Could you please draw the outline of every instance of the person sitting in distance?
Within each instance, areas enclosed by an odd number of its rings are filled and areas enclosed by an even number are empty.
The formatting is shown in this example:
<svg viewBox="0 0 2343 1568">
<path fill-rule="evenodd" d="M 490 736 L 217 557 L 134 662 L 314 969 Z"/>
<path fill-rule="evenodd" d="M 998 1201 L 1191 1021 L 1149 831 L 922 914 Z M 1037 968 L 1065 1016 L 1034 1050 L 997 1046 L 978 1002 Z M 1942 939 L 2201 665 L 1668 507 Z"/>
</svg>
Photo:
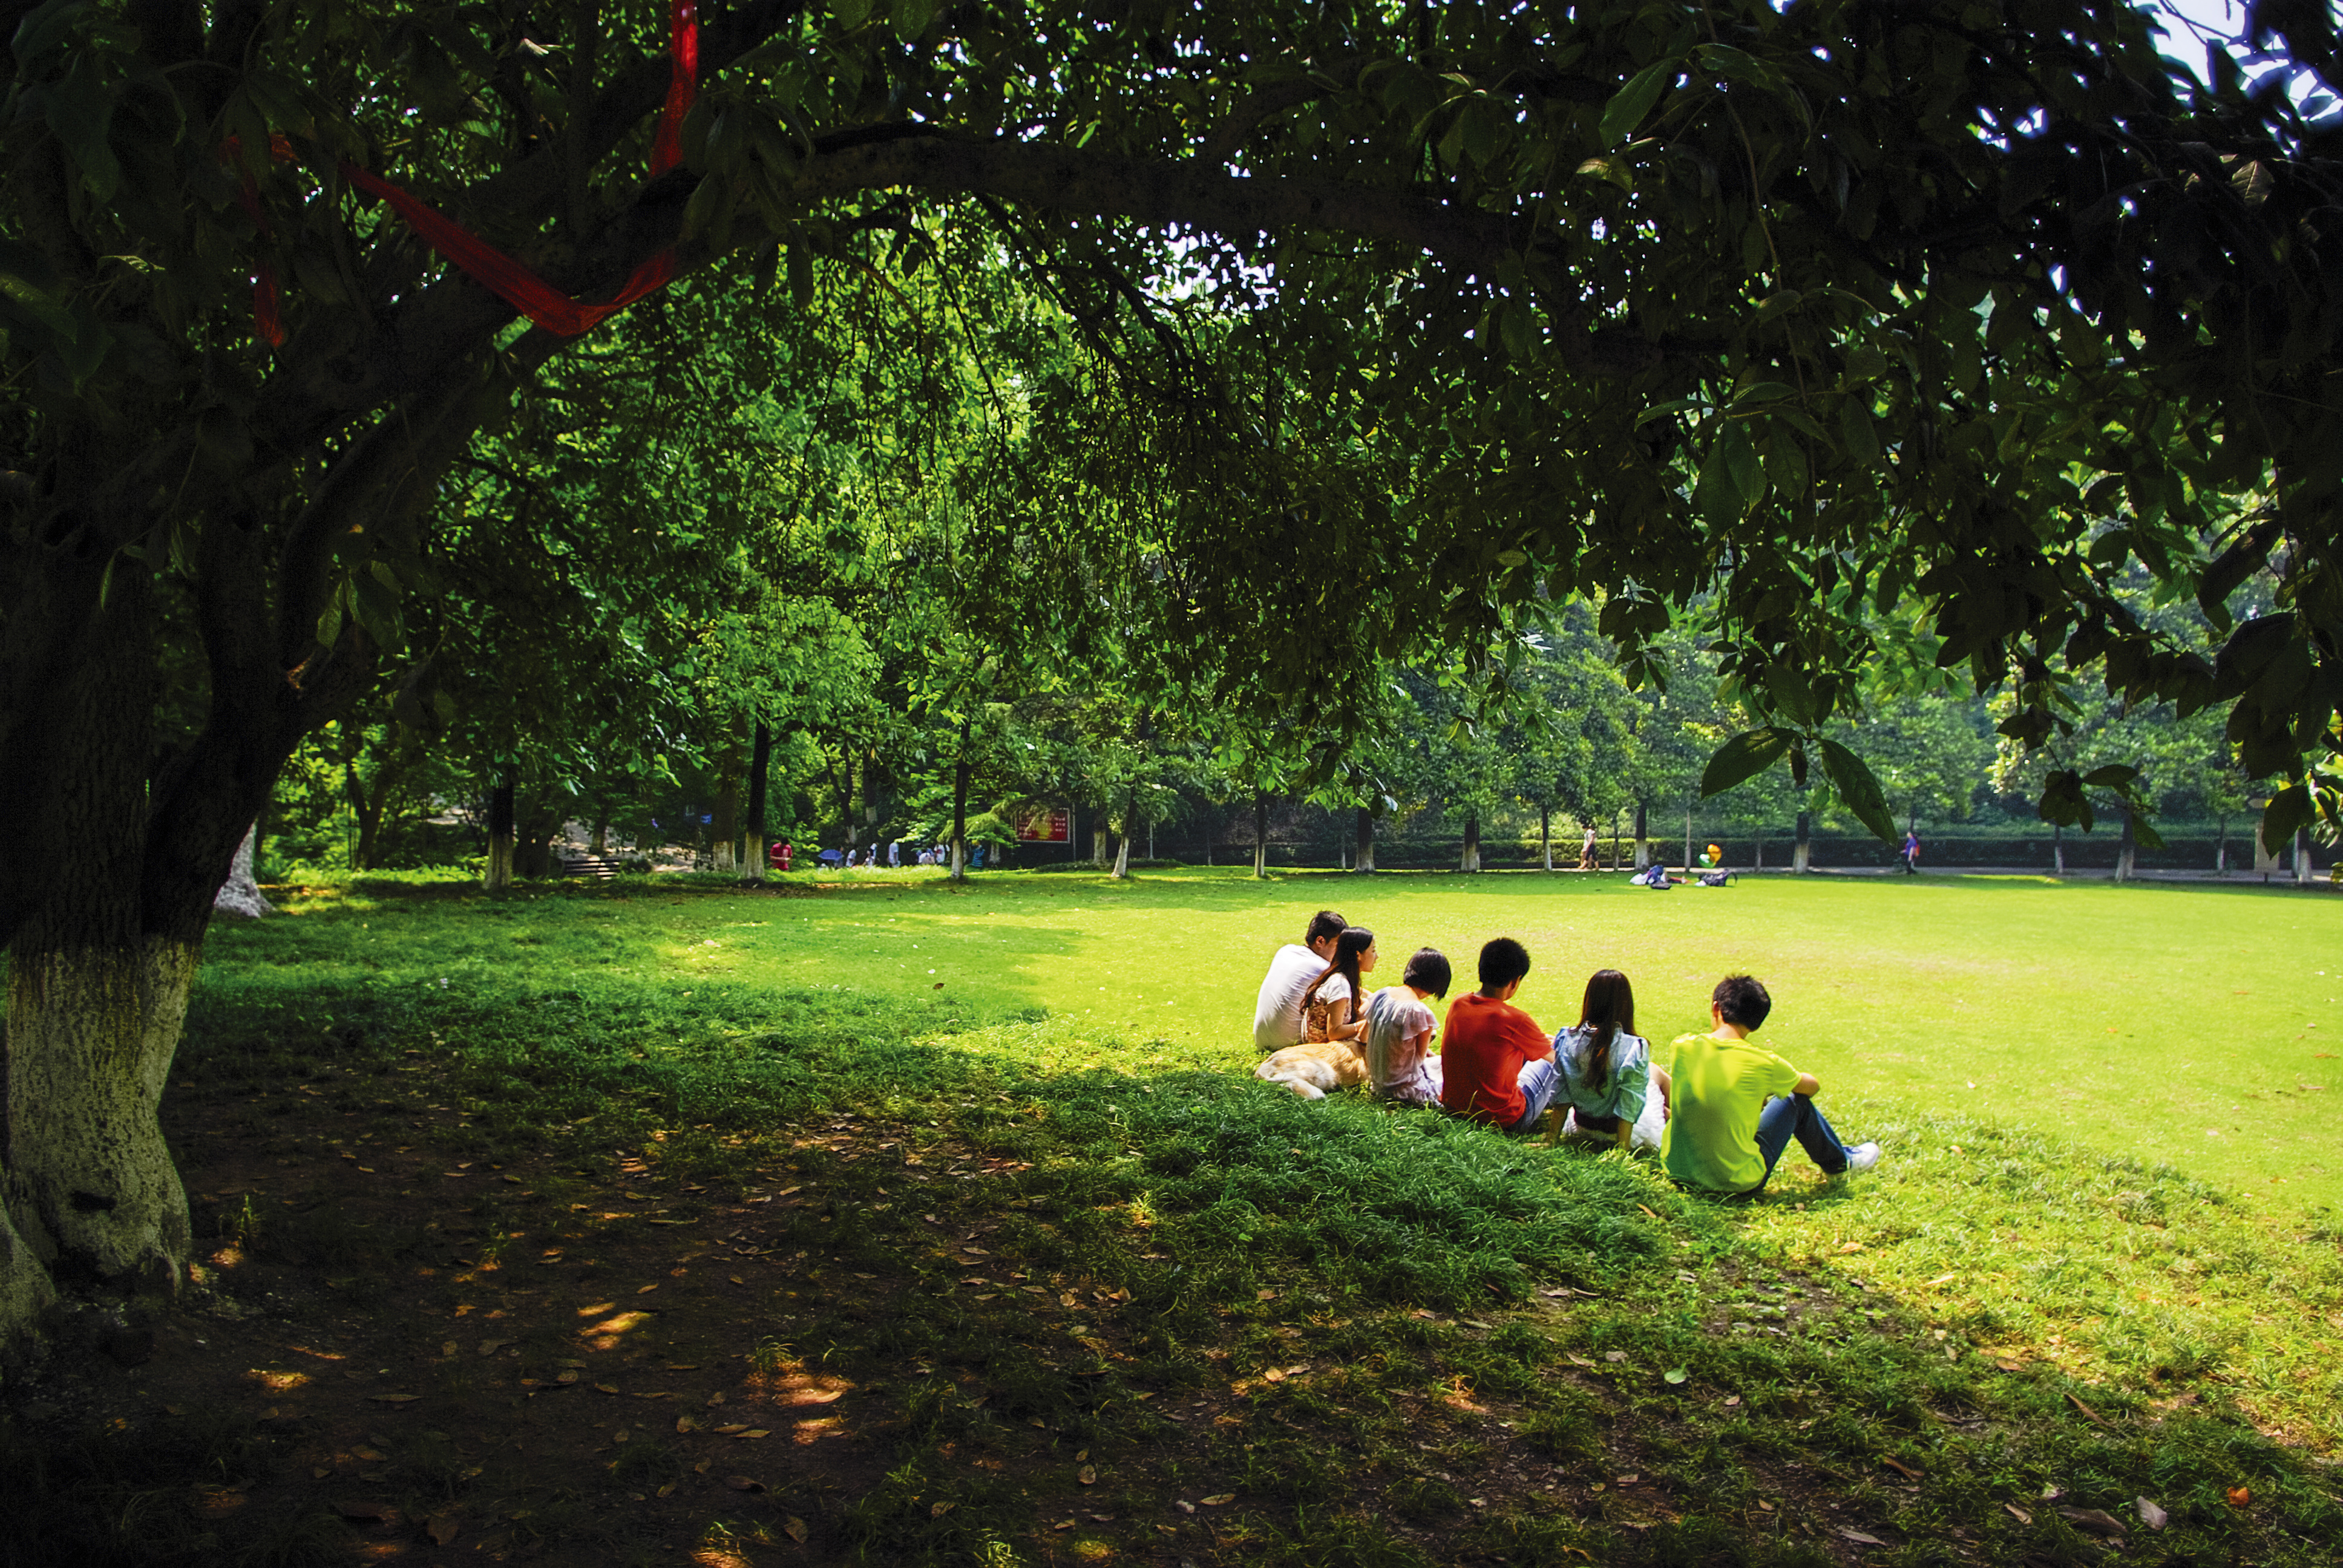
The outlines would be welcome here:
<svg viewBox="0 0 2343 1568">
<path fill-rule="evenodd" d="M 1661 1146 L 1662 1164 L 1667 1174 L 1684 1186 L 1727 1197 L 1754 1198 L 1764 1189 L 1783 1151 L 1793 1138 L 1825 1175 L 1870 1170 L 1882 1153 L 1876 1141 L 1846 1147 L 1813 1101 L 1821 1088 L 1816 1079 L 1748 1040 L 1770 1014 L 1771 998 L 1763 984 L 1745 974 L 1723 979 L 1712 991 L 1712 1031 L 1675 1040 L 1668 1118 Z"/>
<path fill-rule="evenodd" d="M 1485 944 L 1478 958 L 1479 991 L 1453 1003 L 1447 1014 L 1443 1051 L 1442 1104 L 1452 1113 L 1491 1123 L 1510 1133 L 1523 1133 L 1535 1130 L 1558 1085 L 1551 1041 L 1531 1015 L 1510 1004 L 1532 966 L 1527 950 L 1516 940 L 1501 936 Z"/>
<path fill-rule="evenodd" d="M 1332 956 L 1337 940 L 1348 923 L 1335 911 L 1321 910 L 1308 922 L 1303 944 L 1285 944 L 1274 956 L 1258 993 L 1253 1035 L 1257 1048 L 1266 1053 L 1302 1041 L 1302 995 Z"/>
<path fill-rule="evenodd" d="M 1563 1133 L 1575 1142 L 1598 1142 L 1604 1146 L 1657 1150 L 1664 1133 L 1670 1080 L 1666 1071 L 1652 1067 L 1648 1042 L 1634 1033 L 1634 1000 L 1629 978 L 1614 968 L 1597 970 L 1586 984 L 1579 1023 L 1558 1031 L 1553 1040 L 1554 1058 L 1562 1082 L 1548 1116 L 1569 1121 Z"/>
<path fill-rule="evenodd" d="M 1419 949 L 1407 961 L 1400 985 L 1378 989 L 1367 1001 L 1363 1039 L 1370 1091 L 1378 1098 L 1417 1106 L 1438 1104 L 1443 1086 L 1443 1060 L 1429 1050 L 1438 1023 L 1428 1003 L 1444 998 L 1452 981 L 1452 965 L 1437 949 Z"/>
</svg>

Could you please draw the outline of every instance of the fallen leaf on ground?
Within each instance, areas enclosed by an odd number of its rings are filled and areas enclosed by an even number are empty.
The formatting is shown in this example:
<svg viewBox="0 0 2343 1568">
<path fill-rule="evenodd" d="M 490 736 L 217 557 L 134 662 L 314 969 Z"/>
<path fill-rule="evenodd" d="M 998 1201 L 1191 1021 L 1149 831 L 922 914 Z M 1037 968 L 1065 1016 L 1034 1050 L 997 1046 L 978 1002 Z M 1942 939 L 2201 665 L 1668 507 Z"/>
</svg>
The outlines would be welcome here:
<svg viewBox="0 0 2343 1568">
<path fill-rule="evenodd" d="M 1664 1382 L 1673 1385 L 1679 1385 L 1687 1381 L 1688 1370 L 1683 1367 L 1670 1368 L 1663 1374 Z"/>
<path fill-rule="evenodd" d="M 1205 1506 L 1222 1506 L 1234 1501 L 1234 1493 L 1223 1493 L 1205 1497 L 1201 1500 Z"/>
<path fill-rule="evenodd" d="M 2030 1525 L 2033 1522 L 2032 1514 L 2012 1503 L 2005 1503 L 2004 1506 L 2006 1512 L 2022 1523 Z"/>
<path fill-rule="evenodd" d="M 2252 1499 L 2248 1486 L 2240 1485 L 2227 1489 L 2224 1496 L 2230 1506 L 2239 1508 L 2247 1507 Z"/>
<path fill-rule="evenodd" d="M 459 1347 L 458 1342 L 452 1341 L 442 1342 L 441 1353 L 445 1356 L 454 1356 L 458 1352 Z"/>
<path fill-rule="evenodd" d="M 2163 1508 L 2149 1499 L 2142 1497 L 2136 1500 L 2136 1505 L 2141 1522 L 2149 1529 L 2158 1531 L 2166 1529 L 2168 1523 L 2168 1515 Z"/>
<path fill-rule="evenodd" d="M 443 1547 L 452 1543 L 460 1532 L 460 1522 L 452 1514 L 443 1513 L 430 1517 L 426 1523 L 427 1533 L 434 1543 Z"/>
<path fill-rule="evenodd" d="M 1848 1526 L 1837 1526 L 1837 1533 L 1847 1541 L 1865 1545 L 1883 1546 L 1886 1544 L 1882 1539 Z"/>
<path fill-rule="evenodd" d="M 1604 1353 L 1604 1359 L 1606 1362 L 1614 1363 L 1623 1363 L 1628 1359 L 1627 1352 L 1621 1351 L 1612 1351 Z"/>
<path fill-rule="evenodd" d="M 2123 1523 L 2101 1510 L 2061 1507 L 2056 1512 L 2079 1530 L 2107 1538 L 2120 1538 L 2127 1531 Z"/>
<path fill-rule="evenodd" d="M 1892 1456 L 1882 1456 L 1882 1462 L 1885 1466 L 1909 1479 L 1917 1480 L 1923 1477 L 1924 1472 Z"/>
<path fill-rule="evenodd" d="M 2080 1412 L 2092 1422 L 2103 1427 L 2109 1427 L 2111 1423 L 2071 1391 L 2065 1392 L 2065 1397 Z"/>
<path fill-rule="evenodd" d="M 788 1517 L 783 1525 L 784 1532 L 792 1541 L 801 1544 L 808 1539 L 809 1529 L 805 1522 L 799 1517 L 792 1515 Z"/>
<path fill-rule="evenodd" d="M 726 1477 L 723 1483 L 729 1489 L 745 1493 L 759 1493 L 765 1490 L 763 1483 L 749 1477 L 737 1475 Z"/>
<path fill-rule="evenodd" d="M 367 1503 L 343 1501 L 333 1503 L 335 1513 L 344 1519 L 358 1521 L 378 1521 L 391 1516 L 392 1511 L 386 1505 Z"/>
<path fill-rule="evenodd" d="M 1077 1476 L 1078 1483 L 1084 1486 L 1095 1485 L 1097 1479 L 1095 1467 L 1084 1464 L 1079 1471 Z"/>
<path fill-rule="evenodd" d="M 1573 1353 L 1566 1358 L 1574 1364 L 1582 1367 L 1594 1368 L 1597 1363 Z"/>
<path fill-rule="evenodd" d="M 613 1433 L 613 1442 L 622 1444 L 629 1441 L 631 1434 L 629 1429 L 620 1428 Z"/>
<path fill-rule="evenodd" d="M 367 1396 L 372 1402 L 397 1404 L 415 1402 L 422 1396 L 410 1393 L 387 1393 Z"/>
<path fill-rule="evenodd" d="M 955 1502 L 940 1501 L 932 1504 L 930 1511 L 931 1517 L 940 1518 L 952 1511 L 956 1506 Z"/>
</svg>

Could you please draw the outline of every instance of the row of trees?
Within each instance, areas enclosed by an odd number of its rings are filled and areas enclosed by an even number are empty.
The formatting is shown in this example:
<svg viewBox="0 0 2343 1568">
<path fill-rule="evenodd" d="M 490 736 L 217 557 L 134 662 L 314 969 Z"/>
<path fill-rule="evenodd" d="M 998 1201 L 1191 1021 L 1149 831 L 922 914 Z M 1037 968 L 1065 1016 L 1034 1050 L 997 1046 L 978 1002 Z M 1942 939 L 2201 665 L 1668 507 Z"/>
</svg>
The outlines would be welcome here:
<svg viewBox="0 0 2343 1568">
<path fill-rule="evenodd" d="M 433 756 L 461 756 L 515 844 L 535 779 L 630 791 L 689 757 L 756 797 L 764 749 L 820 745 L 843 795 L 908 714 L 922 742 L 884 763 L 937 779 L 963 821 L 1020 702 L 1098 705 L 1127 753 L 1125 816 L 1183 715 L 1242 713 L 1222 745 L 1243 789 L 1393 794 L 1373 757 L 1394 682 L 1451 694 L 1460 741 L 1502 728 L 1532 643 L 1574 603 L 1639 684 L 1674 658 L 1669 628 L 1694 610 L 1735 717 L 1715 785 L 1780 768 L 1884 827 L 1885 791 L 1833 727 L 1862 712 L 1908 606 L 1937 645 L 1927 663 L 2007 696 L 2000 734 L 2036 750 L 2071 739 L 2085 690 L 2187 715 L 2214 707 L 2281 830 L 2328 805 L 2343 663 L 2342 130 L 2270 75 L 2343 78 L 2327 7 L 2275 5 L 2253 30 L 2289 56 L 2249 74 L 2220 54 L 2200 79 L 2158 53 L 2151 18 L 2113 0 L 1444 4 L 1096 6 L 747 0 L 702 15 L 643 1 L 264 6 L 250 0 L 0 0 L 10 57 L 0 155 L 0 789 L 15 849 L 0 865 L 0 939 L 10 953 L 0 1340 L 29 1326 L 59 1278 L 162 1291 L 185 1277 L 186 1202 L 155 1121 L 215 889 L 296 749 L 327 734 L 370 804 Z M 582 300 L 660 276 L 674 285 L 588 334 L 568 309 L 518 316 L 520 270 Z M 508 259 L 458 266 L 368 193 L 386 176 Z M 2077 757 L 2043 768 L 2042 808 L 2066 821 L 2136 778 Z M 2211 659 L 2137 612 L 2137 580 L 2196 601 L 2221 639 Z M 2234 589 L 2267 572 L 2266 612 L 2228 624 Z"/>
</svg>

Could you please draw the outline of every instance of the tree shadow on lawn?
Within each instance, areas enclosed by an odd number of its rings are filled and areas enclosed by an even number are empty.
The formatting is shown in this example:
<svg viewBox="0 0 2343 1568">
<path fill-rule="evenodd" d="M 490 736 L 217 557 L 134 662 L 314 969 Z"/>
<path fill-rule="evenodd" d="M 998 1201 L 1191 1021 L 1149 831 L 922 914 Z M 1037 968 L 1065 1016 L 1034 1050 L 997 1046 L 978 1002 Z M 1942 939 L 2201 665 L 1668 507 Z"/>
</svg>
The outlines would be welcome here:
<svg viewBox="0 0 2343 1568">
<path fill-rule="evenodd" d="M 2165 1497 L 2176 1525 L 2158 1547 L 2302 1563 L 2340 1521 L 2298 1461 L 2214 1414 L 2100 1402 L 2087 1420 L 2054 1368 L 2006 1374 L 1930 1335 L 1926 1306 L 1842 1277 L 1807 1245 L 1855 1203 L 1816 1190 L 1753 1214 L 1684 1199 L 1644 1163 L 1509 1141 L 1430 1112 L 1392 1112 L 1349 1095 L 1308 1104 L 1237 1074 L 1063 1070 L 1071 1022 L 950 1001 L 647 984 L 316 985 L 277 969 L 223 976 L 198 999 L 167 1117 L 195 1191 L 210 1299 L 157 1319 L 155 1362 L 36 1383 L 8 1442 L 31 1485 L 1 1535 L 7 1562 L 341 1562 L 356 1552 L 429 1562 L 437 1532 L 508 1559 L 614 1565 L 695 1551 L 707 1561 L 1803 1563 L 1845 1562 L 1873 1539 L 1958 1560 L 2084 1562 L 2098 1548 L 2039 1493 L 2113 1514 L 2129 1491 Z M 2055 1161 L 2015 1144 L 2003 1161 L 2055 1180 Z M 2239 1509 L 2220 1495 L 2237 1475 L 2259 1501 Z"/>
</svg>

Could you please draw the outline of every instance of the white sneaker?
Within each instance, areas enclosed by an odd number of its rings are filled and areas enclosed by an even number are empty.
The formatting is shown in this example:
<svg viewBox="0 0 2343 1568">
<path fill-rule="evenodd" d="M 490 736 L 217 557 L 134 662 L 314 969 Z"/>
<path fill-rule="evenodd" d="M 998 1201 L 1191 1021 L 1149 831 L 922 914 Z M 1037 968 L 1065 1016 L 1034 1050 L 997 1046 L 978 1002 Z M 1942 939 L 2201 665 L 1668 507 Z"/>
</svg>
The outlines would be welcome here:
<svg viewBox="0 0 2343 1568">
<path fill-rule="evenodd" d="M 1882 1153 L 1881 1146 L 1875 1141 L 1867 1141 L 1848 1150 L 1848 1169 L 1852 1171 L 1868 1171 L 1878 1163 Z"/>
</svg>

